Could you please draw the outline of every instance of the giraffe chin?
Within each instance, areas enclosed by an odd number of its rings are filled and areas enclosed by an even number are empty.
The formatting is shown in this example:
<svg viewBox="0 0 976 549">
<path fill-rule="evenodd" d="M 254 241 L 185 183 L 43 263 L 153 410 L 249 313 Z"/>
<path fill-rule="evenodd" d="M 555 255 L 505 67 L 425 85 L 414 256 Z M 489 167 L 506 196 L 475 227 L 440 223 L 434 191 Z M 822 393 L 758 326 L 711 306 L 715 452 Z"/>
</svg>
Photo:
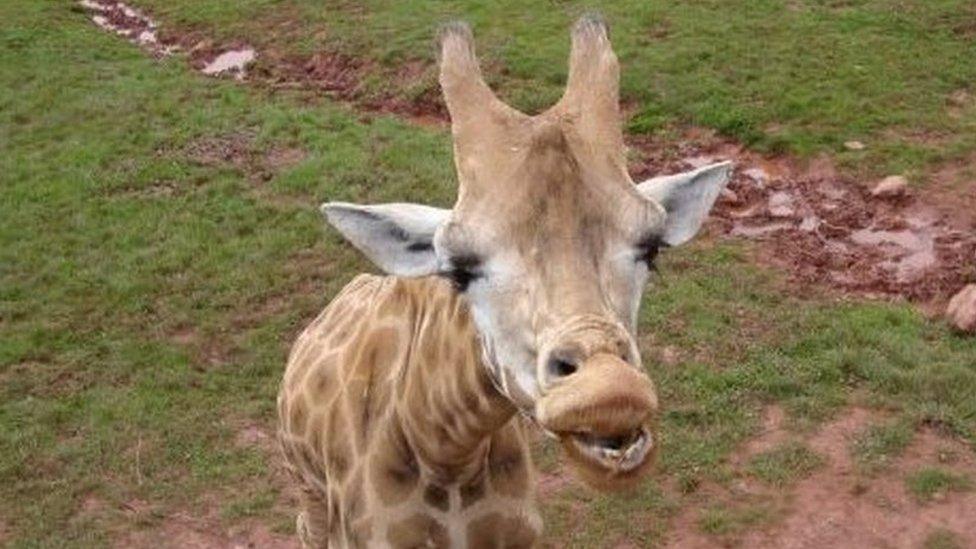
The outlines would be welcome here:
<svg viewBox="0 0 976 549">
<path fill-rule="evenodd" d="M 650 470 L 655 458 L 657 445 L 649 425 L 645 425 L 623 436 L 605 437 L 582 433 L 565 433 L 558 436 L 570 464 L 582 480 L 588 485 L 598 490 L 613 491 L 630 488 Z"/>
</svg>

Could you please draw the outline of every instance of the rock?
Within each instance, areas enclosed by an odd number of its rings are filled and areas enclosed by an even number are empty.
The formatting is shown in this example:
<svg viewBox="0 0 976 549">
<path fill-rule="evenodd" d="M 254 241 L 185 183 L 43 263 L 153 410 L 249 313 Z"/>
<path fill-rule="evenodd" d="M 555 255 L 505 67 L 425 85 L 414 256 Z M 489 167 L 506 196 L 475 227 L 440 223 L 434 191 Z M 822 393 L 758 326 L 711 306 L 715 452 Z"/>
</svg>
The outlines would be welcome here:
<svg viewBox="0 0 976 549">
<path fill-rule="evenodd" d="M 813 232 L 820 226 L 821 222 L 819 218 L 815 216 L 808 216 L 804 217 L 799 226 L 799 230 L 806 232 Z"/>
<path fill-rule="evenodd" d="M 793 198 L 789 193 L 782 191 L 777 191 L 770 196 L 768 204 L 769 212 L 773 217 L 791 217 L 794 215 L 795 211 L 793 207 Z"/>
<path fill-rule="evenodd" d="M 860 151 L 866 148 L 865 144 L 859 141 L 853 140 L 852 141 L 848 141 L 844 143 L 845 148 L 852 151 Z"/>
<path fill-rule="evenodd" d="M 676 348 L 672 346 L 666 346 L 660 350 L 660 360 L 664 365 L 673 366 L 680 362 L 680 354 Z"/>
<path fill-rule="evenodd" d="M 737 194 L 733 191 L 727 188 L 726 188 L 721 191 L 720 196 L 726 201 L 734 204 L 739 202 L 739 198 Z"/>
<path fill-rule="evenodd" d="M 871 192 L 873 196 L 881 198 L 890 198 L 902 196 L 906 193 L 908 185 L 907 179 L 904 176 L 896 175 L 884 178 L 877 184 Z"/>
<path fill-rule="evenodd" d="M 760 167 L 752 167 L 754 168 L 749 168 L 743 171 L 743 174 L 755 182 L 761 187 L 767 182 L 769 181 L 769 174 L 765 170 Z"/>
<path fill-rule="evenodd" d="M 964 288 L 950 300 L 947 309 L 946 315 L 953 327 L 961 332 L 971 334 L 976 334 L 976 284 L 970 284 Z"/>
<path fill-rule="evenodd" d="M 203 51 L 211 50 L 214 46 L 214 42 L 208 39 L 204 39 L 199 41 L 190 48 L 190 53 L 195 53 Z"/>
<path fill-rule="evenodd" d="M 694 169 L 700 168 L 706 166 L 715 162 L 715 157 L 707 155 L 699 155 L 697 156 L 689 157 L 684 159 L 683 162 L 689 166 Z"/>
</svg>

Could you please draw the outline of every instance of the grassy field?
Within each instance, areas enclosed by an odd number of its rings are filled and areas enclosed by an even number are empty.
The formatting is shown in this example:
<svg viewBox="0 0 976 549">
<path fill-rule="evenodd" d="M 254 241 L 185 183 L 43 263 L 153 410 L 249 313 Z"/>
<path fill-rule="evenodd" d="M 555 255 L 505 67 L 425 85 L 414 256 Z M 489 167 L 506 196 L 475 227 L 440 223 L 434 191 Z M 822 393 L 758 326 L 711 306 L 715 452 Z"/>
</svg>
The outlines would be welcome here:
<svg viewBox="0 0 976 549">
<path fill-rule="evenodd" d="M 441 129 L 415 127 L 386 116 L 363 121 L 349 107 L 212 80 L 191 72 L 181 57 L 155 62 L 116 37 L 100 32 L 66 1 L 1 2 L 0 15 L 0 542 L 19 547 L 104 546 L 135 529 L 154 530 L 174 513 L 215 513 L 220 524 L 256 523 L 289 534 L 293 523 L 265 447 L 241 434 L 269 433 L 287 346 L 300 329 L 354 273 L 371 268 L 321 223 L 315 205 L 328 198 L 365 201 L 410 200 L 449 205 L 454 194 L 449 135 Z M 852 450 L 870 460 L 899 452 L 898 433 L 932 423 L 970 445 L 976 444 L 976 341 L 956 336 L 906 305 L 796 297 L 775 274 L 754 267 L 749 245 L 706 240 L 663 259 L 660 279 L 647 291 L 641 317 L 642 344 L 665 407 L 659 475 L 632 498 L 604 497 L 572 489 L 546 502 L 547 528 L 553 541 L 586 548 L 626 536 L 649 545 L 668 532 L 670 518 L 701 482 L 729 483 L 740 474 L 782 484 L 816 467 L 819 458 L 800 446 L 778 448 L 739 471 L 729 466 L 728 456 L 757 430 L 764 405 L 782 405 L 791 429 L 801 434 L 853 404 L 884 410 L 888 419 Z M 640 106 L 634 123 L 640 130 L 686 121 L 719 127 L 760 147 L 779 145 L 801 152 L 831 150 L 851 136 L 879 144 L 856 160 L 917 166 L 934 158 L 897 134 L 904 127 L 947 132 L 964 147 L 973 134 L 957 133 L 973 119 L 952 119 L 941 109 L 946 95 L 973 78 L 973 38 L 951 31 L 965 2 L 900 2 L 905 8 L 889 16 L 890 2 L 800 2 L 798 12 L 779 2 L 741 2 L 743 10 L 707 1 L 606 10 L 617 24 L 628 98 Z M 232 9 L 217 1 L 150 2 L 165 23 L 200 26 L 220 36 L 247 36 L 288 13 L 302 15 L 286 34 L 252 38 L 310 51 L 324 43 L 367 52 L 381 63 L 394 64 L 429 39 L 432 22 L 448 15 L 441 4 L 369 3 L 365 9 L 315 7 L 311 3 L 252 0 Z M 562 77 L 566 22 L 579 8 L 559 2 L 532 17 L 510 3 L 465 7 L 520 105 L 533 106 L 552 98 Z M 740 510 L 705 514 L 701 529 L 727 534 L 731 524 L 762 525 L 765 515 Z M 963 481 L 924 471 L 906 481 L 921 497 Z M 839 75 L 835 85 L 808 86 L 825 66 Z M 542 469 L 553 472 L 556 458 L 542 449 Z M 662 36 L 637 36 L 660 23 Z M 922 42 L 923 24 L 939 30 Z M 769 36 L 763 48 L 746 36 Z M 774 138 L 765 130 L 774 122 L 782 128 Z"/>
<path fill-rule="evenodd" d="M 827 151 L 852 172 L 870 176 L 907 172 L 921 182 L 931 166 L 976 153 L 976 63 L 976 6 L 969 0 L 648 0 L 522 2 L 465 0 L 461 2 L 368 0 L 360 2 L 301 0 L 249 0 L 232 4 L 216 0 L 147 0 L 142 3 L 167 20 L 224 40 L 246 40 L 264 50 L 306 55 L 321 51 L 338 51 L 368 62 L 371 76 L 366 87 L 374 92 L 391 88 L 404 95 L 418 95 L 436 86 L 433 70 L 404 77 L 403 68 L 411 61 L 429 62 L 434 54 L 432 35 L 439 24 L 456 17 L 472 22 L 490 78 L 514 105 L 534 112 L 559 97 L 565 77 L 569 24 L 584 10 L 599 9 L 611 23 L 615 47 L 622 61 L 622 96 L 634 112 L 629 128 L 635 133 L 650 133 L 691 124 L 714 128 L 761 151 L 788 151 L 803 157 Z M 868 145 L 864 151 L 847 151 L 842 144 L 857 139 Z"/>
</svg>

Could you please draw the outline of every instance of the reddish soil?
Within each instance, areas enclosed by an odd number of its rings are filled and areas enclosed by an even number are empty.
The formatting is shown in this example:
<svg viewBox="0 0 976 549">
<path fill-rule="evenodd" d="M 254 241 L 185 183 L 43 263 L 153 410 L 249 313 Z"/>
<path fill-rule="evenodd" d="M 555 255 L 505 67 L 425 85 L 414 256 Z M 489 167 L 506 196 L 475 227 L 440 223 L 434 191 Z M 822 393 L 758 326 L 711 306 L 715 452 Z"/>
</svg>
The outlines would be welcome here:
<svg viewBox="0 0 976 549">
<path fill-rule="evenodd" d="M 678 146 L 636 138 L 634 148 L 644 156 L 634 171 L 637 179 L 660 173 L 672 173 L 721 159 L 732 159 L 738 165 L 727 191 L 720 198 L 714 213 L 719 232 L 730 237 L 738 237 L 763 242 L 760 258 L 786 269 L 798 285 L 818 284 L 844 292 L 879 297 L 900 296 L 919 303 L 944 303 L 953 293 L 976 278 L 976 224 L 964 214 L 973 215 L 958 204 L 976 202 L 976 181 L 960 185 L 958 200 L 945 200 L 945 195 L 919 196 L 909 190 L 904 196 L 892 199 L 874 197 L 866 186 L 837 173 L 823 157 L 803 166 L 789 159 L 767 159 L 703 132 L 694 132 Z"/>
<path fill-rule="evenodd" d="M 165 517 L 153 527 L 126 533 L 116 540 L 115 547 L 121 548 L 140 547 L 166 547 L 192 549 L 238 549 L 247 548 L 294 549 L 300 546 L 296 536 L 272 533 L 266 526 L 258 524 L 245 524 L 229 528 L 221 526 L 216 512 L 207 512 L 202 515 L 180 512 Z"/>
<path fill-rule="evenodd" d="M 150 18 L 142 12 L 123 3 L 109 0 L 82 0 L 79 5 L 86 10 L 95 24 L 106 31 L 113 32 L 142 47 L 155 57 L 163 57 L 169 55 L 175 51 L 171 44 L 160 42 L 157 32 L 157 24 Z"/>
<path fill-rule="evenodd" d="M 753 548 L 886 547 L 921 547 L 928 536 L 940 530 L 952 532 L 963 546 L 973 546 L 976 541 L 976 493 L 970 492 L 940 494 L 930 503 L 919 503 L 905 489 L 904 478 L 921 467 L 936 466 L 976 478 L 976 458 L 968 447 L 956 440 L 945 438 L 928 428 L 918 431 L 912 444 L 877 476 L 862 473 L 851 460 L 849 449 L 854 437 L 877 418 L 868 410 L 856 408 L 824 426 L 805 441 L 812 450 L 826 459 L 826 465 L 809 476 L 784 489 L 769 488 L 742 474 L 729 488 L 710 484 L 688 498 L 681 511 L 672 522 L 667 546 L 676 548 L 747 547 Z M 744 527 L 742 532 L 724 536 L 711 536 L 701 531 L 699 524 L 702 507 L 717 503 L 734 510 L 757 505 L 769 510 L 762 524 Z M 737 470 L 753 456 L 791 437 L 776 421 L 782 421 L 781 410 L 774 408 L 766 413 L 761 434 L 750 441 L 730 460 Z"/>
</svg>

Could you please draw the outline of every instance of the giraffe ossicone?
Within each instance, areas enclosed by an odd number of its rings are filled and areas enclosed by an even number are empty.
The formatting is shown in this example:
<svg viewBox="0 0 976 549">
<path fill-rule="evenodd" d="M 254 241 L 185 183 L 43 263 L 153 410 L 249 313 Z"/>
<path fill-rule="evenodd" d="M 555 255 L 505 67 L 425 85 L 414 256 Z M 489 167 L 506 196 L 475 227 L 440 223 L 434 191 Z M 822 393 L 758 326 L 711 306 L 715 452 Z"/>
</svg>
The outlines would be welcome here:
<svg viewBox="0 0 976 549">
<path fill-rule="evenodd" d="M 588 484 L 602 490 L 633 485 L 649 470 L 657 447 L 654 428 L 659 405 L 654 385 L 643 369 L 636 341 L 637 311 L 658 250 L 693 238 L 729 177 L 732 165 L 724 163 L 634 184 L 627 172 L 618 101 L 618 65 L 603 22 L 586 16 L 573 29 L 567 88 L 561 100 L 540 115 L 528 116 L 499 101 L 482 78 L 469 28 L 461 23 L 447 26 L 441 34 L 440 82 L 450 114 L 459 191 L 451 210 L 415 204 L 360 205 L 330 202 L 321 207 L 329 222 L 389 276 L 362 275 L 353 280 L 300 335 L 290 354 L 279 397 L 279 440 L 288 466 L 302 491 L 298 531 L 305 547 L 389 546 L 400 547 L 528 547 L 537 544 L 543 527 L 534 499 L 526 431 L 532 422 L 560 441 L 568 462 Z"/>
</svg>

